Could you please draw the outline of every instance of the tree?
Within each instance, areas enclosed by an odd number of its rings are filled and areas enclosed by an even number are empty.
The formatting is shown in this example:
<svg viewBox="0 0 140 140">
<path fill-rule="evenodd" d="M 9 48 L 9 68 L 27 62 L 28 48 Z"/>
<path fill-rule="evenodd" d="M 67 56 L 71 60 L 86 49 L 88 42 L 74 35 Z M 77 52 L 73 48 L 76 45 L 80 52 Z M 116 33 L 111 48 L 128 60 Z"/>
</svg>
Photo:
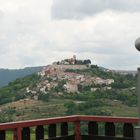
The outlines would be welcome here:
<svg viewBox="0 0 140 140">
<path fill-rule="evenodd" d="M 67 109 L 66 113 L 68 114 L 66 115 L 71 115 L 75 114 L 76 110 L 76 104 L 75 103 L 71 101 L 72 102 L 69 102 L 64 105 Z"/>
<path fill-rule="evenodd" d="M 91 64 L 91 60 L 89 59 L 86 60 L 85 59 L 83 63 L 86 65 L 87 65 Z"/>
</svg>

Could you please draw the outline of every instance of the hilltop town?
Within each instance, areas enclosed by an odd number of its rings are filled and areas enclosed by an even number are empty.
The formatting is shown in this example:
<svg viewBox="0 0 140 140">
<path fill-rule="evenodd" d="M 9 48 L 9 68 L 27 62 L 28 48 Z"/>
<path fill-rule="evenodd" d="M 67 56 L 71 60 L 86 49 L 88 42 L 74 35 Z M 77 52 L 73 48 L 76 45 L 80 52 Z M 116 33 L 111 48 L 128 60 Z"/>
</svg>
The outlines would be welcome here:
<svg viewBox="0 0 140 140">
<path fill-rule="evenodd" d="M 22 120 L 48 117 L 57 116 L 77 114 L 98 115 L 118 115 L 118 114 L 122 116 L 126 115 L 136 116 L 137 114 L 135 112 L 137 103 L 136 86 L 136 76 L 132 74 L 120 74 L 99 66 L 92 64 L 90 59 L 82 60 L 77 59 L 75 55 L 71 58 L 52 63 L 51 65 L 45 66 L 37 73 L 32 74 L 24 77 L 16 79 L 15 81 L 11 82 L 6 86 L 0 89 L 0 113 L 3 114 L 0 118 L 0 122 L 4 122 Z"/>
<path fill-rule="evenodd" d="M 26 88 L 27 95 L 31 94 L 30 95 L 35 99 L 38 99 L 38 96 L 40 92 L 44 94 L 47 94 L 53 91 L 53 94 L 58 95 L 62 95 L 65 93 L 63 92 L 70 93 L 78 93 L 82 92 L 85 88 L 90 88 L 90 91 L 95 91 L 99 89 L 99 85 L 104 85 L 103 88 L 105 90 L 110 90 L 111 88 L 110 84 L 114 83 L 114 79 L 104 79 L 100 77 L 94 76 L 89 75 L 91 74 L 86 73 L 86 69 L 87 71 L 91 66 L 91 61 L 90 59 L 84 60 L 77 60 L 75 54 L 72 58 L 68 59 L 62 60 L 59 62 L 55 62 L 51 65 L 49 65 L 43 68 L 38 74 L 40 77 L 40 79 L 38 83 L 37 84 L 36 88 L 30 87 L 30 86 Z"/>
</svg>

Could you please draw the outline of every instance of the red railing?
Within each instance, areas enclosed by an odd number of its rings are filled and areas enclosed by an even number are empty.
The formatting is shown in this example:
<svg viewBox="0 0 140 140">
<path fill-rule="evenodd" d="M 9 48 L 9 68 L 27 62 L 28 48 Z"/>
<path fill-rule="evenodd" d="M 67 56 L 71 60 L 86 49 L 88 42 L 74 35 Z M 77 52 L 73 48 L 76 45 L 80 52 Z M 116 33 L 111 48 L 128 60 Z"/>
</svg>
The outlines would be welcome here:
<svg viewBox="0 0 140 140">
<path fill-rule="evenodd" d="M 32 127 L 36 127 L 35 134 L 35 140 L 40 140 L 45 139 L 44 136 L 44 128 L 47 124 L 48 126 L 48 139 L 52 139 L 57 140 L 55 139 L 72 140 L 88 140 L 92 139 L 97 140 L 124 140 L 133 140 L 133 129 L 135 124 L 138 124 L 138 119 L 136 118 L 113 117 L 109 117 L 91 116 L 82 116 L 77 115 L 73 116 L 69 116 L 63 117 L 51 118 L 35 120 L 17 122 L 7 123 L 0 124 L 0 140 L 6 140 L 6 132 L 8 131 L 12 131 L 13 135 L 13 140 L 30 140 L 30 128 Z M 122 138 L 121 136 L 117 136 L 116 132 L 116 128 L 115 124 L 121 124 L 123 125 L 122 132 Z M 87 134 L 82 134 L 81 130 L 82 122 L 86 122 L 87 128 Z M 102 123 L 104 126 L 104 136 L 99 134 L 99 123 Z M 73 123 L 73 134 L 71 135 L 68 134 L 68 129 L 69 123 Z M 58 123 L 60 126 L 60 136 L 58 137 L 56 136 L 57 130 L 56 126 L 57 126 Z"/>
</svg>

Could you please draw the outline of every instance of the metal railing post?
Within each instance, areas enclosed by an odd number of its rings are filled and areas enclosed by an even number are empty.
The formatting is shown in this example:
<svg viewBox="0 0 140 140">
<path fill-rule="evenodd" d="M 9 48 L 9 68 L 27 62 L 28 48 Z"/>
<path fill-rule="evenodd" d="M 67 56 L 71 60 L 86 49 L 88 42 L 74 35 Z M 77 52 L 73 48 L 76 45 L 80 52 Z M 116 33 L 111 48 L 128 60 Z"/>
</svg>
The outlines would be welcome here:
<svg viewBox="0 0 140 140">
<path fill-rule="evenodd" d="M 22 140 L 22 133 L 21 135 L 22 131 L 22 128 L 18 127 L 20 128 L 17 128 L 17 132 L 18 140 Z"/>
<path fill-rule="evenodd" d="M 80 127 L 80 121 L 76 121 L 75 123 L 74 121 L 74 125 L 75 129 L 74 127 L 75 131 L 74 129 L 75 133 L 75 140 L 81 140 L 81 136 Z"/>
</svg>

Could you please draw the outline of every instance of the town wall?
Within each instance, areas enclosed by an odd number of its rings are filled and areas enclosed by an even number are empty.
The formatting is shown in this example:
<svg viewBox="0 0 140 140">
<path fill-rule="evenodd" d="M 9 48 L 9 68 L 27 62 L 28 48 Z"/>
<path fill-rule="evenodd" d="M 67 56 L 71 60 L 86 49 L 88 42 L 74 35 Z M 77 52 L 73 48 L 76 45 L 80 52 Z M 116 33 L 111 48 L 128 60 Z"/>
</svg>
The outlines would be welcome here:
<svg viewBox="0 0 140 140">
<path fill-rule="evenodd" d="M 85 65 L 52 65 L 53 68 L 58 69 L 64 69 L 62 70 L 69 69 L 87 69 L 87 66 Z"/>
</svg>

